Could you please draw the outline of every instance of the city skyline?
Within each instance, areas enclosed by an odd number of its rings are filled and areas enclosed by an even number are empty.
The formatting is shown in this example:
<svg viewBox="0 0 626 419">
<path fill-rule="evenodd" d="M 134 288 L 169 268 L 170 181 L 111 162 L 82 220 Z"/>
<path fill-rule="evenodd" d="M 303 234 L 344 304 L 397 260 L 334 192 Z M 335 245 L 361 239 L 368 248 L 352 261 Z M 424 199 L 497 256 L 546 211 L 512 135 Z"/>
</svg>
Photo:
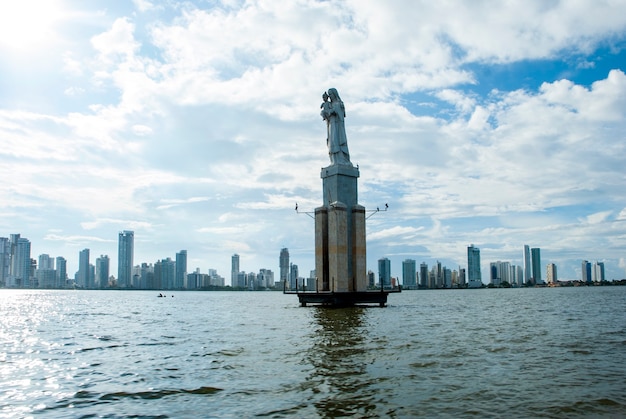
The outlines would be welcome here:
<svg viewBox="0 0 626 419">
<path fill-rule="evenodd" d="M 62 277 L 78 286 L 90 289 L 108 287 L 110 278 L 115 280 L 114 287 L 133 288 L 136 281 L 146 283 L 146 269 L 156 269 L 163 264 L 171 269 L 166 278 L 168 289 L 186 289 L 188 281 L 199 283 L 198 275 L 204 275 L 214 279 L 218 277 L 222 284 L 239 288 L 247 286 L 247 277 L 251 274 L 258 275 L 264 284 L 287 282 L 287 289 L 295 289 L 296 280 L 308 280 L 313 277 L 301 277 L 299 265 L 290 261 L 289 249 L 281 248 L 276 265 L 241 269 L 239 254 L 231 255 L 230 283 L 225 282 L 221 272 L 211 267 L 205 269 L 187 266 L 187 250 L 176 251 L 174 261 L 169 255 L 154 261 L 140 261 L 130 265 L 130 278 L 128 284 L 110 272 L 111 258 L 106 254 L 102 254 L 91 264 L 90 249 L 86 248 L 79 251 L 77 269 L 73 277 L 68 272 L 67 259 L 63 256 L 52 256 L 48 253 L 39 254 L 36 258 L 31 252 L 32 241 L 18 233 L 0 238 L 0 284 L 4 283 L 8 287 L 33 287 L 31 280 L 36 280 L 39 288 L 53 288 L 64 287 Z M 381 279 L 386 286 L 401 284 L 409 289 L 420 288 L 455 288 L 459 284 L 472 288 L 490 285 L 498 286 L 505 282 L 514 286 L 533 285 L 542 285 L 575 281 L 594 282 L 621 280 L 625 279 L 607 277 L 604 262 L 581 260 L 581 276 L 577 278 L 562 278 L 557 275 L 557 264 L 550 262 L 542 265 L 540 248 L 523 245 L 523 264 L 517 264 L 510 261 L 481 261 L 479 248 L 471 243 L 467 248 L 467 262 L 451 269 L 439 260 L 428 262 L 422 261 L 418 270 L 416 260 L 409 258 L 401 261 L 401 274 L 395 276 L 390 258 L 382 257 L 378 259 L 376 269 L 368 268 L 368 275 L 374 275 L 374 283 L 379 284 Z M 125 230 L 118 233 L 118 259 L 134 252 L 134 231 Z M 435 284 L 421 278 L 425 271 L 428 279 L 429 265 L 436 271 L 432 276 L 436 279 Z M 20 277 L 16 279 L 14 272 L 19 276 L 25 269 L 30 269 L 34 274 L 26 281 Z M 196 279 L 189 279 L 189 275 L 196 275 Z M 275 283 L 273 272 L 278 272 Z M 417 275 L 411 279 L 411 270 Z M 118 274 L 127 269 L 118 269 Z M 312 276 L 316 270 L 310 270 Z M 192 289 L 202 287 L 198 285 Z"/>
<path fill-rule="evenodd" d="M 359 201 L 368 211 L 389 204 L 389 210 L 366 219 L 367 267 L 375 271 L 379 258 L 389 258 L 393 277 L 402 277 L 402 261 L 408 258 L 454 267 L 466 264 L 466 247 L 473 242 L 480 249 L 484 283 L 489 262 L 500 260 L 524 267 L 523 244 L 541 249 L 542 278 L 547 263 L 556 264 L 560 280 L 581 278 L 582 260 L 603 262 L 607 279 L 626 277 L 626 180 L 623 175 L 626 159 L 626 2 L 568 2 L 446 3 L 306 2 L 287 4 L 255 2 L 163 2 L 143 0 L 120 2 L 57 0 L 38 2 L 26 0 L 0 4 L 0 177 L 0 231 L 30 238 L 33 258 L 45 253 L 66 258 L 70 276 L 77 270 L 80 250 L 89 249 L 91 259 L 108 254 L 112 275 L 119 275 L 116 231 L 134 230 L 134 261 L 155 261 L 186 248 L 189 270 L 214 268 L 228 278 L 231 255 L 240 254 L 243 268 L 276 267 L 276 252 L 286 247 L 302 273 L 314 268 L 313 221 L 292 210 L 311 211 L 321 202 L 319 169 L 328 164 L 324 124 L 318 113 L 322 93 L 331 87 L 339 88 L 346 107 L 346 128 L 352 161 L 359 166 Z"/>
</svg>

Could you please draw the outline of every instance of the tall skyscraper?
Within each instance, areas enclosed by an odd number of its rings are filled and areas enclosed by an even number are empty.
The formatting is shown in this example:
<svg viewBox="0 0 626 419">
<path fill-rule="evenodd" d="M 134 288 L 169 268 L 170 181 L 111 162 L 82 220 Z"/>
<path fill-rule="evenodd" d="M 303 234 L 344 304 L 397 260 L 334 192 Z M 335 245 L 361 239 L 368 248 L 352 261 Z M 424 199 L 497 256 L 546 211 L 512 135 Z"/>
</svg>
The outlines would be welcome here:
<svg viewBox="0 0 626 419">
<path fill-rule="evenodd" d="M 524 276 L 523 280 L 525 284 L 529 283 L 532 276 L 531 265 L 530 249 L 528 245 L 524 245 L 523 257 L 524 271 Z"/>
<path fill-rule="evenodd" d="M 175 261 L 169 257 L 161 260 L 161 282 L 163 289 L 174 289 L 176 270 L 176 266 Z"/>
<path fill-rule="evenodd" d="M 11 261 L 11 270 L 10 275 L 12 282 L 12 286 L 21 287 L 30 287 L 30 283 L 32 267 L 30 253 L 31 255 L 31 244 L 29 240 L 25 238 L 21 238 L 19 234 L 11 234 L 11 241 L 12 250 Z"/>
<path fill-rule="evenodd" d="M 76 279 L 77 285 L 86 289 L 90 289 L 93 288 L 93 284 L 90 283 L 90 267 L 89 269 L 90 261 L 89 263 L 90 255 L 90 250 L 86 248 L 79 252 L 79 266 Z"/>
<path fill-rule="evenodd" d="M 240 258 L 238 254 L 234 254 L 231 258 L 231 287 L 235 287 L 239 286 L 239 281 L 238 276 L 240 272 Z"/>
<path fill-rule="evenodd" d="M 280 278 L 280 287 L 284 287 L 287 282 L 288 284 L 289 272 L 290 263 L 289 260 L 289 252 L 287 248 L 282 248 L 280 252 L 279 260 Z"/>
<path fill-rule="evenodd" d="M 298 281 L 299 273 L 298 265 L 292 263 L 291 265 L 290 263 L 289 284 L 289 289 L 294 290 L 298 289 L 296 288 L 301 288 L 302 284 L 297 284 Z"/>
<path fill-rule="evenodd" d="M 391 287 L 391 273 L 390 260 L 385 257 L 378 260 L 379 287 L 381 285 L 384 287 Z"/>
<path fill-rule="evenodd" d="M 539 284 L 543 283 L 541 274 L 542 270 L 540 254 L 540 248 L 531 248 L 531 259 L 532 275 L 531 279 L 534 284 Z"/>
<path fill-rule="evenodd" d="M 56 286 L 62 288 L 66 288 L 67 276 L 67 262 L 65 258 L 60 256 L 56 258 Z"/>
<path fill-rule="evenodd" d="M 176 254 L 176 268 L 175 289 L 181 289 L 185 287 L 185 281 L 187 274 L 187 250 L 182 250 Z"/>
<path fill-rule="evenodd" d="M 591 283 L 592 281 L 592 274 L 591 263 L 586 260 L 583 260 L 582 263 L 581 270 L 582 278 L 581 278 L 583 282 L 587 283 Z"/>
<path fill-rule="evenodd" d="M 9 239 L 4 237 L 0 237 L 0 287 L 5 287 L 9 276 L 10 263 L 11 253 L 11 248 L 10 244 Z"/>
<path fill-rule="evenodd" d="M 546 280 L 548 284 L 553 284 L 557 282 L 558 282 L 557 275 L 557 268 L 555 264 L 551 263 L 547 265 L 546 278 Z"/>
<path fill-rule="evenodd" d="M 416 274 L 416 261 L 412 259 L 407 259 L 402 262 L 403 282 L 403 287 L 409 289 L 413 289 L 417 287 Z"/>
<path fill-rule="evenodd" d="M 481 275 L 480 256 L 480 250 L 472 244 L 467 248 L 468 256 L 468 288 L 478 288 L 483 286 Z"/>
<path fill-rule="evenodd" d="M 125 230 L 119 233 L 118 248 L 118 286 L 122 288 L 130 288 L 132 284 L 132 274 L 134 251 L 134 232 Z"/>
<path fill-rule="evenodd" d="M 109 276 L 110 268 L 110 260 L 108 255 L 102 255 L 96 259 L 95 272 L 96 279 L 95 280 L 95 286 L 102 288 L 106 288 L 108 285 Z"/>
<path fill-rule="evenodd" d="M 419 284 L 420 288 L 428 288 L 428 276 L 429 278 L 428 269 L 428 265 L 424 262 L 423 261 L 420 265 Z"/>
<path fill-rule="evenodd" d="M 592 273 L 592 280 L 595 282 L 601 282 L 605 281 L 605 275 L 604 262 L 596 262 L 593 264 Z"/>
</svg>

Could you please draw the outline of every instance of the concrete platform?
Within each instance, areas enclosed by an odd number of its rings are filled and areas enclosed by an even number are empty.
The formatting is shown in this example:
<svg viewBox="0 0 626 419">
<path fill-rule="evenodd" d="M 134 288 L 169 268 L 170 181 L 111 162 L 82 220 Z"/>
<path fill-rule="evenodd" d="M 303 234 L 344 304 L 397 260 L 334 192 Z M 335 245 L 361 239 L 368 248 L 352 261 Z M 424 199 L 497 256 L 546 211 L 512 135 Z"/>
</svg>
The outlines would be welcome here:
<svg viewBox="0 0 626 419">
<path fill-rule="evenodd" d="M 332 307 L 342 307 L 358 305 L 376 304 L 383 308 L 387 302 L 387 297 L 389 293 L 396 293 L 401 292 L 401 288 L 396 289 L 378 290 L 355 292 L 342 292 L 288 291 L 284 291 L 285 294 L 297 294 L 301 306 L 305 307 L 309 304 L 315 304 Z"/>
</svg>

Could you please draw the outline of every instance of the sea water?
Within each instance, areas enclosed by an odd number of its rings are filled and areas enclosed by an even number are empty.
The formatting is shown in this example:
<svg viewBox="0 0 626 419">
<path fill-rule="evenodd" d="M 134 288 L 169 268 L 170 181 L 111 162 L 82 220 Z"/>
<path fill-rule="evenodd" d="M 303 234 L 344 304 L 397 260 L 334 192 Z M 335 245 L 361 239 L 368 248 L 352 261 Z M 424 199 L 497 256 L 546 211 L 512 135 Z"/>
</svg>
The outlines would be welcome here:
<svg viewBox="0 0 626 419">
<path fill-rule="evenodd" d="M 192 417 L 296 417 L 300 418 L 361 417 L 626 417 L 626 287 L 607 287 L 408 291 L 389 295 L 388 307 L 361 307 L 334 309 L 298 306 L 297 297 L 276 292 L 169 292 L 161 299 L 156 291 L 92 291 L 0 290 L 0 417 L 76 418 L 103 417 L 167 418 Z"/>
</svg>

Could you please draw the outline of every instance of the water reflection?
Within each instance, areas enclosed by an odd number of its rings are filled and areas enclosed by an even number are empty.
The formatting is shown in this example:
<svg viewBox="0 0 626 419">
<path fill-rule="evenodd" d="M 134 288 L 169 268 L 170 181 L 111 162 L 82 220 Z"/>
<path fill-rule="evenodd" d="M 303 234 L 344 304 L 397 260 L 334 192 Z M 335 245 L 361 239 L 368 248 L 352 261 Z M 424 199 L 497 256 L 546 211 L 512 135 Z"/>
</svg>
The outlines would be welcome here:
<svg viewBox="0 0 626 419">
<path fill-rule="evenodd" d="M 360 307 L 333 309 L 317 307 L 313 317 L 318 326 L 311 340 L 313 343 L 306 353 L 306 360 L 313 366 L 312 371 L 303 384 L 303 389 L 314 393 L 313 403 L 321 417 L 334 417 L 357 414 L 362 417 L 375 410 L 373 382 L 367 371 L 367 365 L 372 362 L 375 355 L 368 351 L 366 309 Z"/>
</svg>

